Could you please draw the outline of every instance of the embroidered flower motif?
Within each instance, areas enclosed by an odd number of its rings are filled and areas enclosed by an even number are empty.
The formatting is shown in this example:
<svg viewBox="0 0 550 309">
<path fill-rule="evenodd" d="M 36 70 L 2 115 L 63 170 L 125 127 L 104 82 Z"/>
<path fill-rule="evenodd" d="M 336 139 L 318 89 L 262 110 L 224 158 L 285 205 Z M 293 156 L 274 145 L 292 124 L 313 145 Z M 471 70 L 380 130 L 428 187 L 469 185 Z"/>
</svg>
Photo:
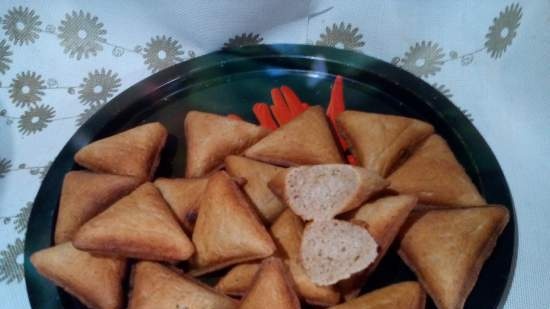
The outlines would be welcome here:
<svg viewBox="0 0 550 309">
<path fill-rule="evenodd" d="M 33 204 L 32 202 L 28 202 L 25 207 L 22 207 L 14 219 L 15 229 L 18 233 L 22 233 L 26 230 L 27 224 L 29 219 Z"/>
<path fill-rule="evenodd" d="M 12 80 L 9 91 L 10 97 L 13 103 L 15 103 L 18 107 L 31 105 L 38 102 L 44 94 L 43 89 L 45 89 L 45 83 L 41 76 L 36 74 L 35 72 L 28 71 L 26 72 L 22 72 L 17 74 L 15 79 Z"/>
<path fill-rule="evenodd" d="M 27 135 L 34 134 L 42 130 L 48 126 L 55 116 L 55 111 L 52 106 L 44 105 L 33 107 L 24 113 L 20 118 L 18 124 L 18 129 L 22 134 Z"/>
<path fill-rule="evenodd" d="M 454 51 L 450 51 L 449 54 L 450 58 L 454 60 L 455 59 L 457 59 L 459 54 L 457 53 L 459 52 L 452 50 Z"/>
<path fill-rule="evenodd" d="M 403 63 L 402 68 L 420 77 L 427 77 L 435 74 L 440 71 L 443 64 L 443 59 L 445 55 L 442 48 L 441 49 L 437 43 L 423 41 L 410 47 L 408 52 L 406 52 L 404 58 L 402 59 Z"/>
<path fill-rule="evenodd" d="M 2 178 L 8 173 L 12 166 L 11 162 L 12 161 L 5 158 L 2 158 L 0 161 L 0 178 Z"/>
<path fill-rule="evenodd" d="M 83 83 L 80 84 L 79 99 L 83 104 L 103 104 L 116 93 L 121 84 L 121 79 L 119 78 L 117 73 L 114 73 L 110 70 L 106 71 L 103 67 L 101 70 L 95 70 L 87 74 L 89 75 L 83 79 Z"/>
<path fill-rule="evenodd" d="M 21 45 L 25 44 L 34 43 L 39 37 L 40 25 L 43 23 L 39 20 L 39 16 L 32 10 L 27 7 L 18 6 L 20 7 L 15 7 L 8 11 L 2 20 L 3 28 L 8 39 L 17 45 Z"/>
<path fill-rule="evenodd" d="M 400 66 L 401 58 L 396 56 L 397 57 L 393 57 L 391 60 L 391 64 L 392 64 L 396 66 Z"/>
<path fill-rule="evenodd" d="M 52 163 L 50 160 L 46 166 L 33 167 L 29 170 L 31 175 L 38 175 L 39 180 L 43 180 L 50 167 Z"/>
<path fill-rule="evenodd" d="M 80 127 L 99 110 L 102 106 L 101 104 L 95 104 L 86 109 L 81 113 L 79 114 L 77 120 L 76 118 L 76 123 L 77 127 Z"/>
<path fill-rule="evenodd" d="M 433 87 L 437 89 L 437 90 L 448 98 L 450 99 L 453 96 L 450 90 L 443 84 L 433 83 L 432 86 Z"/>
<path fill-rule="evenodd" d="M 79 60 L 83 57 L 87 58 L 91 55 L 96 56 L 98 52 L 103 50 L 102 44 L 107 41 L 104 37 L 107 32 L 103 27 L 104 25 L 98 21 L 98 17 L 93 16 L 89 13 L 84 13 L 81 9 L 78 13 L 74 11 L 70 14 L 65 14 L 65 19 L 61 21 L 61 24 L 58 28 L 58 38 L 61 40 L 60 44 L 64 47 L 64 52 L 72 58 L 75 57 Z"/>
<path fill-rule="evenodd" d="M 512 44 L 513 39 L 516 37 L 522 15 L 522 8 L 516 3 L 505 8 L 505 10 L 500 12 L 499 16 L 493 19 L 493 23 L 489 28 L 489 32 L 485 35 L 486 39 L 485 46 L 487 51 L 491 57 L 496 59 L 501 57 L 506 50 L 508 46 Z"/>
<path fill-rule="evenodd" d="M 42 181 L 45 177 L 51 166 L 53 162 L 54 161 L 50 161 L 45 165 L 47 166 L 40 167 L 38 173 L 40 181 L 41 179 Z"/>
<path fill-rule="evenodd" d="M 467 55 L 464 55 L 460 58 L 462 66 L 466 66 L 472 63 L 474 59 L 474 55 L 472 54 L 465 54 Z"/>
<path fill-rule="evenodd" d="M 163 35 L 162 37 L 158 36 L 152 38 L 146 45 L 143 51 L 144 62 L 152 72 L 157 72 L 182 61 L 184 59 L 180 56 L 185 55 L 181 45 L 178 41 Z"/>
<path fill-rule="evenodd" d="M 261 43 L 263 40 L 263 36 L 262 38 L 259 34 L 249 33 L 243 33 L 240 35 L 236 35 L 228 40 L 228 41 L 224 43 L 223 48 L 224 49 L 237 48 L 250 45 L 257 45 Z"/>
<path fill-rule="evenodd" d="M 0 73 L 3 74 L 10 68 L 9 64 L 13 62 L 10 58 L 11 54 L 12 56 L 13 54 L 10 50 L 10 45 L 7 44 L 6 40 L 1 40 L 0 43 Z"/>
<path fill-rule="evenodd" d="M 11 283 L 15 281 L 20 282 L 23 280 L 24 271 L 23 273 L 23 257 L 24 243 L 22 239 L 17 238 L 13 244 L 9 244 L 4 250 L 0 251 L 0 282 Z"/>
<path fill-rule="evenodd" d="M 56 29 L 55 25 L 50 24 L 45 27 L 45 32 L 53 34 L 55 33 Z"/>
<path fill-rule="evenodd" d="M 57 80 L 53 78 L 49 78 L 47 81 L 47 86 L 50 88 L 56 88 L 58 86 L 58 82 Z"/>
<path fill-rule="evenodd" d="M 365 41 L 362 41 L 363 35 L 359 33 L 359 29 L 357 27 L 353 28 L 352 24 L 345 25 L 342 21 L 339 25 L 335 24 L 332 25 L 332 28 L 326 27 L 325 32 L 326 33 L 320 34 L 320 40 L 316 41 L 316 45 L 320 45 L 341 48 L 351 50 L 359 48 L 365 45 Z"/>
<path fill-rule="evenodd" d="M 459 108 L 462 113 L 466 116 L 466 118 L 472 122 L 474 122 L 474 119 L 472 115 L 468 110 L 463 108 Z"/>
<path fill-rule="evenodd" d="M 124 55 L 125 51 L 122 47 L 118 46 L 114 46 L 112 52 L 113 56 L 118 57 L 120 57 Z"/>
</svg>

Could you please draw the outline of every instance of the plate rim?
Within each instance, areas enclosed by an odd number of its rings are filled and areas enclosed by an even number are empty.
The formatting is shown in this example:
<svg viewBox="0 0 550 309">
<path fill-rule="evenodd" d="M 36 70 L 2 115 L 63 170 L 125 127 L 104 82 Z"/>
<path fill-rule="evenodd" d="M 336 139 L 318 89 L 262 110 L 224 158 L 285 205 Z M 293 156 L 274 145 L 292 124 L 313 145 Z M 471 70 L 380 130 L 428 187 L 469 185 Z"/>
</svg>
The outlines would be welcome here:
<svg viewBox="0 0 550 309">
<path fill-rule="evenodd" d="M 426 103 L 442 118 L 454 117 L 466 126 L 462 128 L 468 130 L 470 144 L 474 142 L 486 151 L 488 158 L 495 167 L 502 182 L 504 199 L 510 200 L 510 204 L 505 206 L 510 212 L 510 224 L 513 231 L 514 240 L 513 249 L 507 281 L 497 307 L 502 308 L 507 300 L 515 275 L 519 242 L 519 234 L 517 216 L 515 209 L 515 204 L 507 181 L 501 166 L 492 149 L 474 125 L 455 104 L 425 81 L 402 69 L 377 58 L 357 52 L 321 46 L 298 44 L 260 44 L 231 49 L 224 49 L 212 52 L 180 63 L 149 76 L 134 84 L 120 93 L 105 104 L 91 117 L 69 138 L 52 163 L 51 167 L 59 166 L 67 157 L 86 144 L 77 141 L 89 140 L 87 132 L 92 131 L 97 135 L 109 121 L 108 115 L 114 113 L 119 109 L 126 109 L 148 95 L 162 90 L 176 82 L 191 79 L 196 72 L 219 65 L 229 64 L 236 61 L 269 58 L 301 58 L 322 62 L 329 61 L 363 71 L 386 80 L 397 81 L 399 87 Z M 33 302 L 32 293 L 36 292 L 34 277 L 36 272 L 30 261 L 30 255 L 35 252 L 32 241 L 36 236 L 32 225 L 37 219 L 38 208 L 33 206 L 30 214 L 25 238 L 24 257 L 24 272 L 27 294 L 31 308 L 38 308 Z M 49 190 L 48 183 L 55 175 L 50 167 L 43 180 L 34 201 L 33 205 L 46 197 Z M 444 116 L 442 111 L 443 106 L 447 110 Z M 203 63 L 212 63 L 203 67 Z M 452 130 L 458 131 L 453 125 Z M 68 161 L 72 161 L 72 154 Z M 199 71 L 194 67 L 200 67 Z"/>
</svg>

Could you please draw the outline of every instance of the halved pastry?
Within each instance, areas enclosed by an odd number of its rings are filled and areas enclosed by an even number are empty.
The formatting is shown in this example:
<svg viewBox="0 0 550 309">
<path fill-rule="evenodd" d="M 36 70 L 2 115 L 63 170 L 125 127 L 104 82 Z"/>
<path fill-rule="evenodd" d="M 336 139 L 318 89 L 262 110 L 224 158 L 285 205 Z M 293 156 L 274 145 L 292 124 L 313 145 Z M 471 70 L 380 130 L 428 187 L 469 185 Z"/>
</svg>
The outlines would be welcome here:
<svg viewBox="0 0 550 309">
<path fill-rule="evenodd" d="M 300 250 L 302 264 L 306 274 L 315 284 L 326 286 L 336 283 L 341 280 L 349 278 L 352 275 L 365 269 L 374 262 L 378 254 L 378 246 L 367 230 L 363 227 L 346 221 L 331 219 L 332 220 L 314 221 L 308 224 L 304 231 Z"/>
<path fill-rule="evenodd" d="M 304 226 L 300 218 L 294 214 L 291 210 L 287 209 L 279 217 L 271 227 L 271 232 L 274 239 L 278 246 L 277 256 L 281 258 L 286 265 L 295 284 L 296 293 L 308 303 L 323 306 L 328 306 L 337 304 L 340 299 L 340 293 L 332 286 L 321 286 L 313 283 L 305 273 L 300 260 L 300 248 Z M 247 264 L 241 264 L 234 267 L 217 283 L 216 288 L 226 294 L 240 296 L 246 293 L 252 284 L 253 278 L 260 267 L 260 263 L 251 263 Z"/>
<path fill-rule="evenodd" d="M 409 195 L 399 195 L 397 196 L 390 196 L 381 198 L 363 205 L 351 216 L 350 220 L 358 220 L 365 223 L 367 229 L 379 246 L 379 254 L 375 261 L 364 271 L 354 275 L 351 278 L 341 281 L 338 285 L 346 300 L 357 296 L 368 277 L 376 268 L 386 253 L 396 237 L 400 229 L 405 222 L 409 214 L 416 207 L 417 198 Z"/>
<path fill-rule="evenodd" d="M 295 283 L 297 293 L 308 303 L 323 306 L 328 306 L 337 304 L 340 299 L 340 293 L 336 290 L 334 286 L 323 286 L 315 284 L 306 274 L 302 265 L 300 251 L 304 228 L 304 224 L 300 218 L 289 209 L 286 209 L 279 217 L 271 227 L 271 232 L 275 241 L 278 246 L 278 254 L 285 262 Z"/>
<path fill-rule="evenodd" d="M 345 164 L 322 164 L 320 165 L 293 167 L 281 172 L 269 182 L 269 186 L 274 193 L 299 216 L 305 220 L 323 220 L 330 219 L 338 214 L 352 210 L 357 207 L 375 193 L 387 187 L 389 183 L 377 174 L 366 169 Z"/>
</svg>

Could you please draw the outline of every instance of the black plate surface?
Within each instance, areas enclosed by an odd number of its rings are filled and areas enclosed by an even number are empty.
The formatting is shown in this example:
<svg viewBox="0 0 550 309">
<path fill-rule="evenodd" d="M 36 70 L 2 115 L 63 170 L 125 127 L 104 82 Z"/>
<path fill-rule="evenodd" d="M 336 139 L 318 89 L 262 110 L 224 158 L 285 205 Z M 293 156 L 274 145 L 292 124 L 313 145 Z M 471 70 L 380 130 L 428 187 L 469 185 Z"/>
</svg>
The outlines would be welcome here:
<svg viewBox="0 0 550 309">
<path fill-rule="evenodd" d="M 492 255 L 483 268 L 477 284 L 468 300 L 465 308 L 476 309 L 502 308 L 513 276 L 517 246 L 516 222 L 512 199 L 505 179 L 498 163 L 490 148 L 472 124 L 448 99 L 426 83 L 412 75 L 387 63 L 361 54 L 328 48 L 302 45 L 263 45 L 212 53 L 177 65 L 160 72 L 138 83 L 116 97 L 82 126 L 67 143 L 52 165 L 38 193 L 31 213 L 25 244 L 25 276 L 30 303 L 33 309 L 68 309 L 85 308 L 74 299 L 39 275 L 28 259 L 31 254 L 52 244 L 56 213 L 64 174 L 77 167 L 73 160 L 75 152 L 92 141 L 147 122 L 160 121 L 168 128 L 170 135 L 157 175 L 162 176 L 182 177 L 185 163 L 185 144 L 182 125 L 185 114 L 190 110 L 198 110 L 222 114 L 235 113 L 250 121 L 254 121 L 251 107 L 256 102 L 270 102 L 269 89 L 283 85 L 291 86 L 305 103 L 326 105 L 328 101 L 331 85 L 337 73 L 345 77 L 345 98 L 347 109 L 411 116 L 430 122 L 448 142 L 455 154 L 488 202 L 506 205 L 511 213 L 511 222 L 504 231 Z M 394 253 L 389 253 L 363 291 L 368 291 L 395 282 L 414 279 L 413 275 Z M 432 303 L 427 308 L 434 308 Z"/>
</svg>

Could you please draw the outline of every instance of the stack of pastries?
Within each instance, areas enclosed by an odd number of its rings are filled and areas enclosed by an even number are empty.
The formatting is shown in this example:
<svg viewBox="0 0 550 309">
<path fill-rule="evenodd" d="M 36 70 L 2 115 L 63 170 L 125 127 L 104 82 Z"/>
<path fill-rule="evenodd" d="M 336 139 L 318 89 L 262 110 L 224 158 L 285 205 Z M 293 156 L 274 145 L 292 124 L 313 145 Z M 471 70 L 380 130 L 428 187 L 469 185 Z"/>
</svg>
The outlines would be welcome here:
<svg viewBox="0 0 550 309">
<path fill-rule="evenodd" d="M 184 120 L 187 150 L 185 178 L 154 178 L 168 133 L 161 123 L 148 123 L 96 141 L 82 148 L 74 158 L 83 169 L 69 172 L 65 177 L 60 200 L 53 246 L 34 253 L 31 258 L 32 264 L 44 276 L 76 297 L 89 308 L 102 309 L 168 309 L 297 308 L 310 305 L 337 309 L 386 308 L 420 309 L 425 307 L 427 292 L 439 309 L 459 309 L 463 307 L 485 261 L 490 255 L 509 218 L 507 208 L 497 205 L 488 205 L 455 157 L 445 141 L 430 124 L 411 118 L 346 110 L 335 119 L 337 132 L 349 146 L 358 164 L 347 164 L 322 107 L 312 106 L 278 129 L 270 130 L 245 121 L 197 111 L 188 112 Z M 390 248 L 397 248 L 399 256 L 417 276 L 417 281 L 400 282 L 360 295 L 360 290 Z M 213 286 L 204 285 L 197 277 L 222 271 L 224 276 Z M 129 289 L 123 288 L 129 280 Z"/>
</svg>

